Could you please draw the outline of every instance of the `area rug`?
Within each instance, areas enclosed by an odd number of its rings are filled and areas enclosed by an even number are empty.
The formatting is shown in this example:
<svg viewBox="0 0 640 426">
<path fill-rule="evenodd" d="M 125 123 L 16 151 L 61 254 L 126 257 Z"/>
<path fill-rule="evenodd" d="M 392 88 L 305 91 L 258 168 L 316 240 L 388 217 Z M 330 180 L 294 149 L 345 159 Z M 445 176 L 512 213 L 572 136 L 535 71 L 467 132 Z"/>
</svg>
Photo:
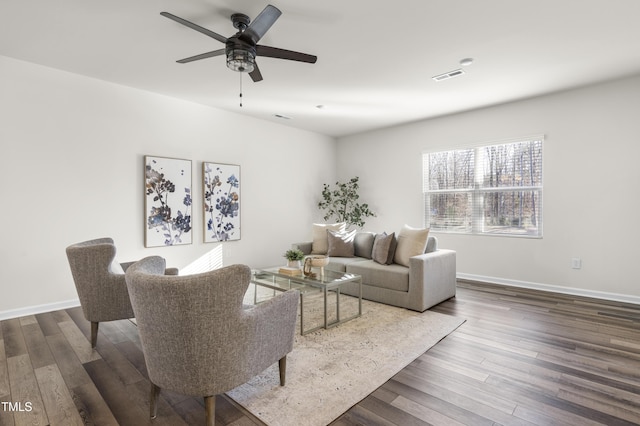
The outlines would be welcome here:
<svg viewBox="0 0 640 426">
<path fill-rule="evenodd" d="M 363 300 L 363 316 L 327 330 L 322 329 L 304 336 L 297 329 L 293 351 L 287 357 L 286 387 L 279 386 L 279 376 L 277 363 L 249 382 L 227 393 L 233 399 L 266 424 L 273 426 L 323 426 L 330 423 L 386 382 L 402 369 L 462 324 L 463 319 L 428 311 L 420 313 Z"/>
</svg>

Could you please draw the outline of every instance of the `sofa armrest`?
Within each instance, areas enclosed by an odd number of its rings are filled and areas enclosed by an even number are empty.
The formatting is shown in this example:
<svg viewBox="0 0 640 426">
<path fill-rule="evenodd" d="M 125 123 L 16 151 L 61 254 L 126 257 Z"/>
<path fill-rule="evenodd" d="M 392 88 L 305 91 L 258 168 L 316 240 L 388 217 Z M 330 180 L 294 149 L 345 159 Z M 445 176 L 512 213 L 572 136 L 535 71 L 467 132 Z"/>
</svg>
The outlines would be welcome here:
<svg viewBox="0 0 640 426">
<path fill-rule="evenodd" d="M 410 258 L 409 285 L 409 295 L 411 306 L 410 308 L 421 312 L 456 295 L 456 252 L 453 250 L 441 249 L 437 251 L 416 256 Z"/>
<path fill-rule="evenodd" d="M 298 249 L 302 251 L 305 255 L 307 255 L 311 254 L 312 248 L 312 242 L 300 242 L 298 243 L 294 243 L 291 245 L 291 249 Z"/>
</svg>

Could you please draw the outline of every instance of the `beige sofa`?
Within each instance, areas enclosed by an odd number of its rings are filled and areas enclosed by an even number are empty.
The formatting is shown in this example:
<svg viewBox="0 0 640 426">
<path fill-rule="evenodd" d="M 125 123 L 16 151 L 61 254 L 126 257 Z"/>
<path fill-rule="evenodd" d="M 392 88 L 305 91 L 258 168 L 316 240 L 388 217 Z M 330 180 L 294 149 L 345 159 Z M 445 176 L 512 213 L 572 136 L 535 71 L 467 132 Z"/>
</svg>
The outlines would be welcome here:
<svg viewBox="0 0 640 426">
<path fill-rule="evenodd" d="M 333 256 L 330 247 L 328 253 L 330 260 L 327 269 L 357 274 L 362 276 L 363 283 L 362 292 L 363 298 L 369 300 L 422 312 L 439 303 L 455 296 L 456 292 L 456 251 L 438 248 L 437 238 L 429 235 L 424 253 L 408 258 L 408 267 L 397 263 L 383 264 L 373 259 L 376 234 L 371 232 L 357 232 L 353 238 L 353 256 Z M 306 254 L 312 254 L 313 242 L 292 243 L 292 249 L 299 249 Z M 342 293 L 357 295 L 357 284 L 349 283 L 342 286 Z"/>
</svg>

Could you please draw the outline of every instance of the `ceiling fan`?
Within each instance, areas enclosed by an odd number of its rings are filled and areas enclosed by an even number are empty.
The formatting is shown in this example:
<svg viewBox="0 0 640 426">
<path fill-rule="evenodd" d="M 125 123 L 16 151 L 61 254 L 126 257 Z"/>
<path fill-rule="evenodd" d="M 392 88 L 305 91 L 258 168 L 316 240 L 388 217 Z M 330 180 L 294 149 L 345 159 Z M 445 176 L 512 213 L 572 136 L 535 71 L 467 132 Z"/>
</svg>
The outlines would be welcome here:
<svg viewBox="0 0 640 426">
<path fill-rule="evenodd" d="M 298 52 L 257 44 L 282 13 L 279 9 L 271 5 L 267 5 L 263 11 L 252 21 L 247 15 L 239 13 L 232 14 L 231 18 L 234 28 L 239 29 L 236 34 L 228 38 L 167 12 L 161 12 L 161 15 L 197 31 L 225 44 L 224 48 L 182 59 L 176 62 L 181 63 L 186 63 L 207 58 L 224 55 L 227 59 L 227 67 L 235 71 L 248 73 L 254 82 L 260 82 L 263 78 L 255 60 L 255 56 L 260 56 L 311 63 L 316 63 L 316 56 Z"/>
</svg>

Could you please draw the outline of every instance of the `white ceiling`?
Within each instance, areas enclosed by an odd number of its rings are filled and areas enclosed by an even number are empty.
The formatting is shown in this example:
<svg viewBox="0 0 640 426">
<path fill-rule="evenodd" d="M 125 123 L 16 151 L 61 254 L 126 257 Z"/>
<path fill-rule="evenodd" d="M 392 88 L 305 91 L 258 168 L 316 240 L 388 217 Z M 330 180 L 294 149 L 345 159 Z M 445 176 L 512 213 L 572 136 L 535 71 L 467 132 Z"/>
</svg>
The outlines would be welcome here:
<svg viewBox="0 0 640 426">
<path fill-rule="evenodd" d="M 610 79 L 640 73 L 640 0 L 397 0 L 390 2 L 370 0 L 325 0 L 319 1 L 271 0 L 0 0 L 0 54 L 5 56 L 224 109 L 328 135 L 340 136 L 538 95 Z M 270 2 L 284 13 L 259 43 L 319 56 L 316 65 L 268 58 L 257 58 L 264 80 L 254 84 L 246 74 L 242 75 L 243 107 L 239 107 L 240 74 L 227 69 L 223 56 L 180 65 L 175 60 L 224 47 L 221 43 L 159 15 L 164 10 L 228 37 L 235 32 L 228 17 L 234 12 L 242 12 L 253 18 Z M 459 60 L 468 57 L 476 58 L 474 64 L 464 68 L 465 75 L 437 83 L 431 77 L 460 67 Z M 291 118 L 287 120 L 274 117 L 276 113 Z"/>
</svg>

